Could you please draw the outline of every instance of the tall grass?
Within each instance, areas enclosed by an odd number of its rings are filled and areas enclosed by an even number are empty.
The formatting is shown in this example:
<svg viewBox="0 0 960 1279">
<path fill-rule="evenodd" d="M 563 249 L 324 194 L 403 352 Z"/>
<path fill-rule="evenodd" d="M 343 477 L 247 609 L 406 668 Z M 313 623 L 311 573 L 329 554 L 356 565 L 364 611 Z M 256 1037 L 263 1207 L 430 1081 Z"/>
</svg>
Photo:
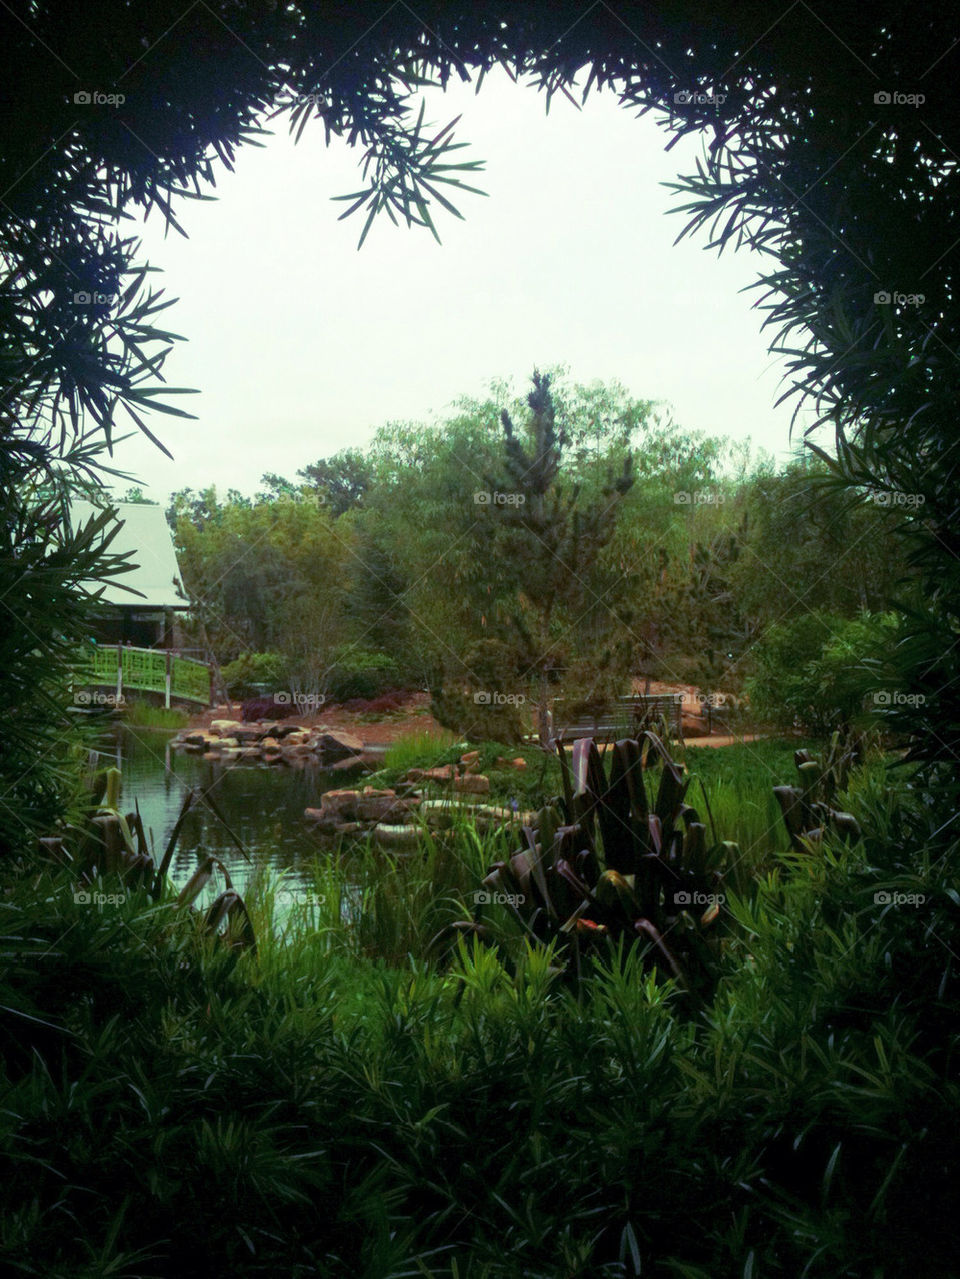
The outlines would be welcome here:
<svg viewBox="0 0 960 1279">
<path fill-rule="evenodd" d="M 186 726 L 190 720 L 190 714 L 182 709 L 160 707 L 141 700 L 129 700 L 123 707 L 123 720 L 129 727 L 162 730 L 178 730 Z"/>
<path fill-rule="evenodd" d="M 467 816 L 455 815 L 450 828 L 441 832 L 424 828 L 420 846 L 409 852 L 391 852 L 367 840 L 318 859 L 296 883 L 263 868 L 245 885 L 244 896 L 258 937 L 272 936 L 279 945 L 306 932 L 314 936 L 313 944 L 319 952 L 357 959 L 368 959 L 403 968 L 411 958 L 422 962 L 442 960 L 444 952 L 430 945 L 449 925 L 471 913 L 480 881 L 491 863 L 513 853 L 518 838 L 515 831 L 478 830 Z"/>
<path fill-rule="evenodd" d="M 432 732 L 418 730 L 405 734 L 390 745 L 384 755 L 384 769 L 403 771 L 415 767 L 432 767 L 440 764 L 455 762 L 467 747 L 457 735 L 444 728 Z"/>
</svg>

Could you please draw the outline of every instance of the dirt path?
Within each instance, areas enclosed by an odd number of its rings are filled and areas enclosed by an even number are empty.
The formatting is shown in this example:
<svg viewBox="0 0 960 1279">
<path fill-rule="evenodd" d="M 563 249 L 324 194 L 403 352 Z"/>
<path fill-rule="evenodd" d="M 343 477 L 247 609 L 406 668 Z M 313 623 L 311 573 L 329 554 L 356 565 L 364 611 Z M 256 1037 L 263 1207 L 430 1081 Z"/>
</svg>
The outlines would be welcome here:
<svg viewBox="0 0 960 1279">
<path fill-rule="evenodd" d="M 727 746 L 735 744 L 745 744 L 764 739 L 758 734 L 747 734 L 742 736 L 718 735 L 707 737 L 690 737 L 684 739 L 684 747 L 714 747 Z"/>
<path fill-rule="evenodd" d="M 402 710 L 375 717 L 369 717 L 337 707 L 322 708 L 316 713 L 299 715 L 288 720 L 307 727 L 323 726 L 330 729 L 338 729 L 352 733 L 369 746 L 388 745 L 400 738 L 412 733 L 442 737 L 450 736 L 429 713 L 430 694 L 418 694 L 407 701 Z M 230 708 L 222 705 L 208 710 L 190 720 L 190 729 L 208 728 L 213 719 L 240 719 L 240 703 L 236 703 Z"/>
<path fill-rule="evenodd" d="M 336 707 L 297 717 L 294 721 L 306 727 L 322 726 L 347 731 L 358 737 L 368 746 L 387 746 L 402 737 L 414 733 L 450 739 L 450 734 L 438 724 L 429 711 L 430 694 L 418 694 L 409 699 L 401 710 L 374 718 Z M 688 737 L 683 744 L 690 747 L 718 747 L 758 740 L 759 735 L 734 736 L 717 734 L 707 737 Z M 240 717 L 240 707 L 238 702 L 231 709 L 224 706 L 212 708 L 192 718 L 190 728 L 208 728 L 212 719 Z"/>
</svg>

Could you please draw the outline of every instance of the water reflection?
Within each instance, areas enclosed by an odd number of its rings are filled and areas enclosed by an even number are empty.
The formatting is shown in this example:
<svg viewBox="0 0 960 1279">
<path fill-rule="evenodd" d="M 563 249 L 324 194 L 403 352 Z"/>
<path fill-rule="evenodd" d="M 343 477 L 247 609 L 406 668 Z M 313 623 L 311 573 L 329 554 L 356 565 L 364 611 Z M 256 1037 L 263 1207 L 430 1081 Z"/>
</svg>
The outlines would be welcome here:
<svg viewBox="0 0 960 1279">
<path fill-rule="evenodd" d="M 263 764 L 259 761 L 230 762 L 209 760 L 171 748 L 171 733 L 121 727 L 113 728 L 100 744 L 100 766 L 116 765 L 123 773 L 122 811 L 130 811 L 138 803 L 144 826 L 159 862 L 179 815 L 186 791 L 191 787 L 208 790 L 246 854 L 244 858 L 225 827 L 207 807 L 192 808 L 183 824 L 171 870 L 172 881 L 182 888 L 204 856 L 213 853 L 223 860 L 240 891 L 258 865 L 286 871 L 286 889 L 299 892 L 312 889 L 311 865 L 324 847 L 303 820 L 304 808 L 318 805 L 322 792 L 344 785 L 342 778 L 322 771 L 312 760 L 298 761 L 299 767 Z"/>
</svg>

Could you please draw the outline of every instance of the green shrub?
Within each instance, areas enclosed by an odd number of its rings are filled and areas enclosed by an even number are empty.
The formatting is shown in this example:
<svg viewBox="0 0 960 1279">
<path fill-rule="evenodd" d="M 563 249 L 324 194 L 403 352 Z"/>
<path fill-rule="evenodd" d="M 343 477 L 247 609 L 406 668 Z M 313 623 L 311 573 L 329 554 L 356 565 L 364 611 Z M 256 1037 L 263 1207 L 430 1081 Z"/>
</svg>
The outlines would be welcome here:
<svg viewBox="0 0 960 1279">
<path fill-rule="evenodd" d="M 279 916 L 269 892 L 248 891 L 260 943 L 256 956 L 207 944 L 190 914 L 133 892 L 117 907 L 76 904 L 70 872 L 6 876 L 0 906 L 5 942 L 0 962 L 0 1155 L 15 1172 L 0 1188 L 0 1270 L 18 1274 L 312 1276 L 432 1275 L 433 1279 L 511 1279 L 562 1275 L 808 1278 L 955 1276 L 956 1178 L 960 991 L 953 956 L 959 945 L 952 867 L 931 863 L 919 842 L 901 866 L 877 849 L 827 847 L 819 858 L 789 856 L 746 897 L 730 896 L 731 942 L 715 1002 L 697 1022 L 682 1012 L 674 986 L 644 975 L 640 954 L 612 947 L 577 1000 L 561 988 L 550 950 L 522 949 L 513 974 L 480 946 L 460 946 L 445 974 L 405 960 L 457 906 L 437 899 L 468 894 L 496 848 L 464 842 L 448 851 L 437 844 L 422 863 L 366 851 L 360 864 L 322 865 L 318 897 Z M 903 797 L 877 778 L 861 794 L 892 821 Z M 362 889 L 348 926 L 339 890 L 345 881 Z M 901 814 L 919 841 L 930 832 L 921 807 Z M 365 956 L 395 954 L 396 969 Z M 929 1206 L 916 1212 L 918 1185 Z"/>
<path fill-rule="evenodd" d="M 401 680 L 401 670 L 395 659 L 385 653 L 346 646 L 335 651 L 332 664 L 327 674 L 326 689 L 328 698 L 335 702 L 357 699 L 373 699 L 398 686 Z"/>
<path fill-rule="evenodd" d="M 273 690 L 283 690 L 289 687 L 290 678 L 289 663 L 285 654 L 274 652 L 246 653 L 223 666 L 221 672 L 229 694 L 236 698 L 252 697 L 263 691 L 264 684 Z"/>
<path fill-rule="evenodd" d="M 865 700 L 870 689 L 879 686 L 882 658 L 893 649 L 896 625 L 893 615 L 865 613 L 848 620 L 822 610 L 815 610 L 770 628 L 756 644 L 754 672 L 746 683 L 752 711 L 759 718 L 784 729 L 798 728 L 821 737 L 836 729 L 845 730 L 862 723 L 866 719 Z"/>
</svg>

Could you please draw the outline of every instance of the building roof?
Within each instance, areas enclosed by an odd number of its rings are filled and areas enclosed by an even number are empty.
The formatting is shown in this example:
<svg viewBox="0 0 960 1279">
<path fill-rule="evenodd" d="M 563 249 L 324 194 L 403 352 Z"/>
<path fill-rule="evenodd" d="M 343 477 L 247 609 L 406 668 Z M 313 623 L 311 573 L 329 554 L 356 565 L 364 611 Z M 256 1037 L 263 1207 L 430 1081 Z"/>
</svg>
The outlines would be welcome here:
<svg viewBox="0 0 960 1279">
<path fill-rule="evenodd" d="M 186 609 L 189 604 L 176 590 L 181 580 L 172 537 L 162 505 L 119 502 L 114 504 L 120 528 L 109 547 L 109 553 L 134 552 L 130 561 L 138 567 L 104 584 L 91 582 L 87 584 L 91 590 L 102 588 L 101 600 L 105 603 L 143 609 L 150 608 Z M 75 527 L 85 523 L 100 512 L 90 502 L 73 500 L 70 507 L 71 522 Z M 132 588 L 141 594 L 133 594 L 125 588 Z"/>
</svg>

